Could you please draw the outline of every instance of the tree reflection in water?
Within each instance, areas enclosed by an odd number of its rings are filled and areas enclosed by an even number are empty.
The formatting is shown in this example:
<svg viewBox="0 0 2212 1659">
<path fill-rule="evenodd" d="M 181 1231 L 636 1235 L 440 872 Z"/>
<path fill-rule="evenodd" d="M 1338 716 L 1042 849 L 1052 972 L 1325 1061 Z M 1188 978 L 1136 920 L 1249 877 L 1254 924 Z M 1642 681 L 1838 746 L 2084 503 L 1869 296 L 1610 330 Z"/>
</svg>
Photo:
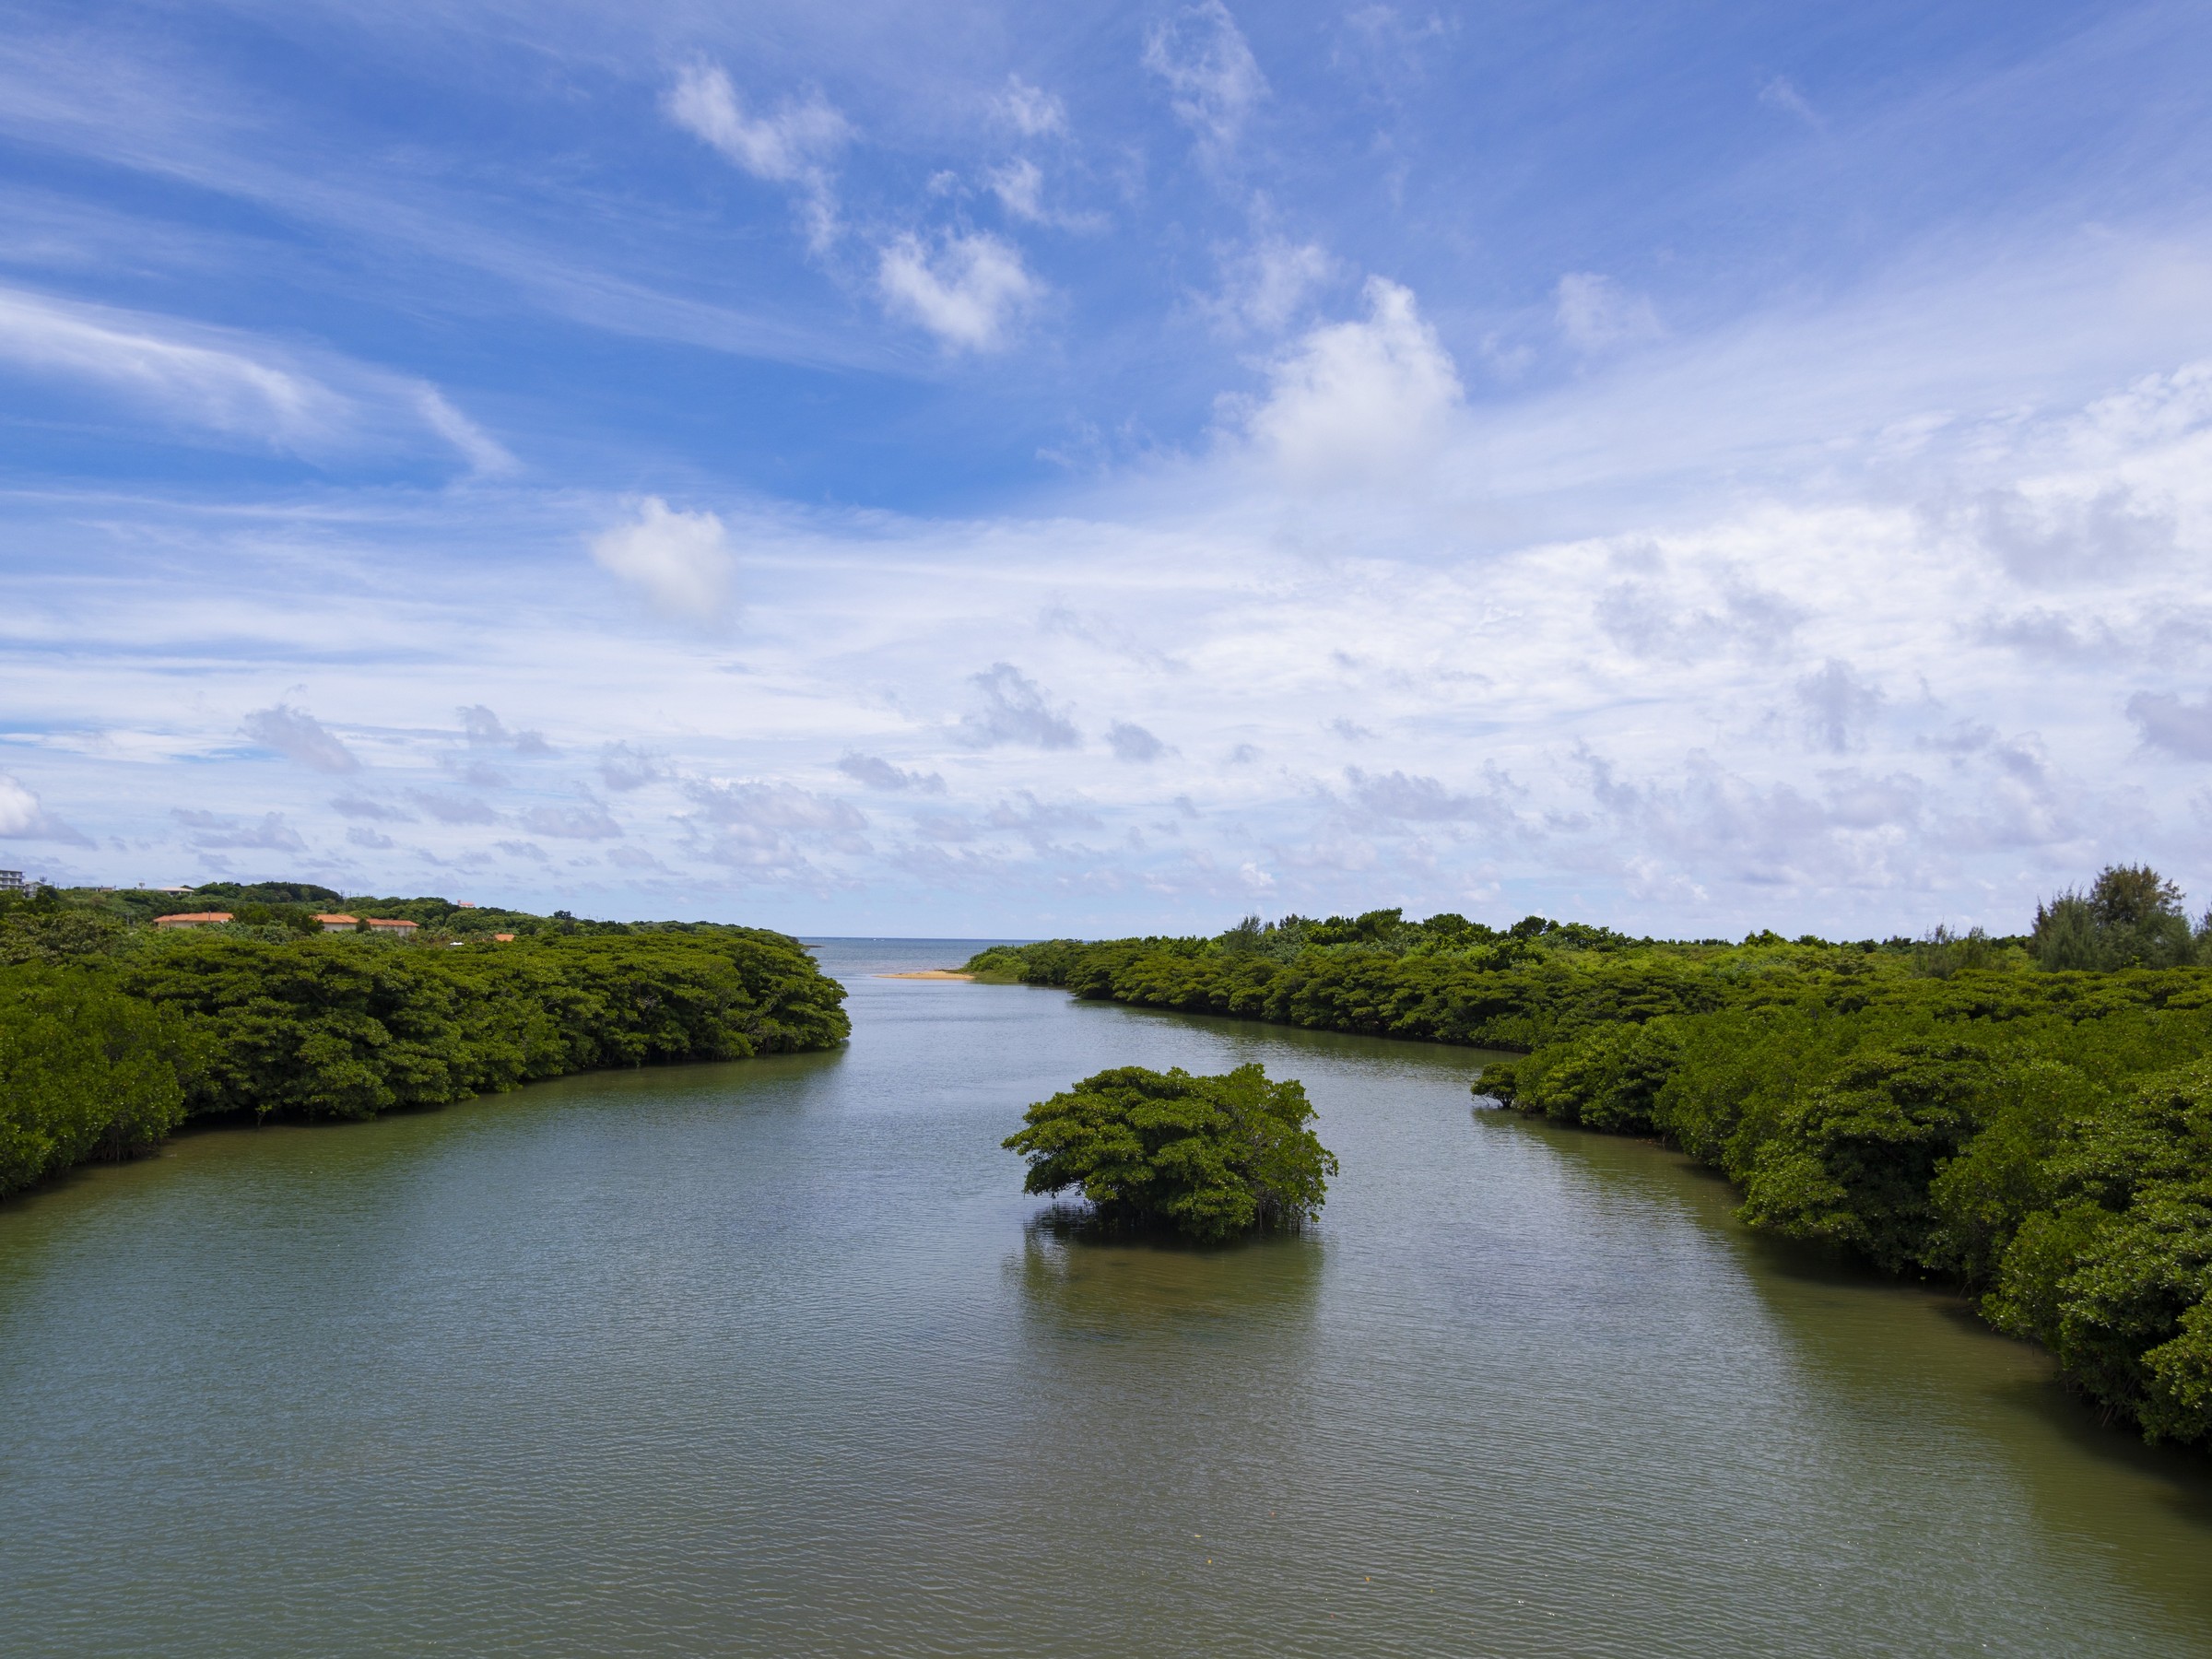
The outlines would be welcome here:
<svg viewBox="0 0 2212 1659">
<path fill-rule="evenodd" d="M 1094 1341 L 1182 1339 L 1229 1341 L 1303 1333 L 1312 1321 L 1325 1260 L 1325 1246 L 1314 1230 L 1279 1233 L 1222 1245 L 1206 1246 L 1102 1228 L 1084 1206 L 1053 1206 L 1027 1222 L 1021 1251 L 1008 1261 L 1008 1274 L 1019 1281 L 1023 1312 L 1036 1324 L 1057 1337 Z"/>
</svg>

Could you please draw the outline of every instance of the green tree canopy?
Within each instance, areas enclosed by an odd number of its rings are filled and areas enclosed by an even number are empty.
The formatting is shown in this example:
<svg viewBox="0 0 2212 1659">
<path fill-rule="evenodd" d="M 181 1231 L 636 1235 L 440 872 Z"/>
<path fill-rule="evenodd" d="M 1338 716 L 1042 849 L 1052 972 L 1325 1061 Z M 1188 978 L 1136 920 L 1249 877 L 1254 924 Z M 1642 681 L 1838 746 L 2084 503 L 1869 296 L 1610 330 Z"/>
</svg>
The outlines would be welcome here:
<svg viewBox="0 0 2212 1659">
<path fill-rule="evenodd" d="M 1307 1125 L 1315 1114 L 1299 1081 L 1272 1082 L 1256 1064 L 1215 1077 L 1124 1067 L 1101 1072 L 1028 1109 L 1024 1128 L 1003 1144 L 1030 1159 L 1026 1192 L 1053 1194 L 1078 1187 L 1102 1220 L 1118 1225 L 1161 1228 L 1208 1242 L 1270 1227 L 1296 1225 L 1317 1213 L 1338 1162 Z"/>
</svg>

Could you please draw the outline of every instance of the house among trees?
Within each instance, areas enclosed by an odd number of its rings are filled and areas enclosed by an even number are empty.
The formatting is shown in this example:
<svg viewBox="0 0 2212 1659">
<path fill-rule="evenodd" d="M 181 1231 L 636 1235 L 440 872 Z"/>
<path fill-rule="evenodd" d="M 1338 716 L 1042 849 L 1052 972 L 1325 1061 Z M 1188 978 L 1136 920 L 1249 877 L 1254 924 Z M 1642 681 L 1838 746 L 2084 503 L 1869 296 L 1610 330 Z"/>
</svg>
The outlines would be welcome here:
<svg viewBox="0 0 2212 1659">
<path fill-rule="evenodd" d="M 411 937 L 419 925 L 412 920 L 400 919 L 369 918 L 367 924 L 371 933 L 384 934 L 401 937 Z"/>
<path fill-rule="evenodd" d="M 227 924 L 232 921 L 232 912 L 221 912 L 173 913 L 156 917 L 153 924 L 156 928 L 166 930 L 194 928 Z"/>
<path fill-rule="evenodd" d="M 319 924 L 324 933 L 333 933 L 355 930 L 359 925 L 359 918 L 340 913 L 317 913 L 311 919 Z"/>
</svg>

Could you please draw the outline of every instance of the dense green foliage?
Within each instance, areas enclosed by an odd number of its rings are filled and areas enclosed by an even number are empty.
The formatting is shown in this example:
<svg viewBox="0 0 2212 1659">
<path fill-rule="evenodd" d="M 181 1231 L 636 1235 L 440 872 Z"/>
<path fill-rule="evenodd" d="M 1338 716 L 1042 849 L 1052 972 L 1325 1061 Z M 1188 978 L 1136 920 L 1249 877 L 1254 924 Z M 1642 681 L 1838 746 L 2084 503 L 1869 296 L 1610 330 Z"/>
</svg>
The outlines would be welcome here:
<svg viewBox="0 0 2212 1659">
<path fill-rule="evenodd" d="M 1516 1051 L 1486 1069 L 1477 1089 L 1523 1112 L 1602 1130 L 1664 1137 L 1738 1182 L 1752 1226 L 1854 1253 L 1888 1272 L 1951 1276 L 2000 1327 L 2048 1345 L 2069 1382 L 2154 1438 L 2212 1442 L 2212 979 L 2206 931 L 2184 921 L 2178 893 L 2149 870 L 2121 867 L 2041 908 L 2033 935 L 2008 940 L 1972 934 L 1843 944 L 1759 935 L 1738 945 L 1643 941 L 1533 918 L 1500 932 L 1450 916 L 1408 924 L 1394 911 L 1325 922 L 1246 923 L 1216 938 L 1045 943 L 985 951 L 970 965 L 982 977 L 1064 986 L 1089 998 Z"/>
<path fill-rule="evenodd" d="M 1108 1225 L 1164 1229 L 1201 1241 L 1216 1241 L 1261 1229 L 1296 1225 L 1318 1212 L 1337 1163 L 1307 1125 L 1314 1114 L 1300 1082 L 1271 1082 L 1256 1064 L 1217 1077 L 1126 1067 L 1103 1071 L 1027 1110 L 1024 1128 L 1003 1143 L 1030 1160 L 1024 1190 L 1036 1194 L 1078 1189 Z"/>
<path fill-rule="evenodd" d="M 430 944 L 348 934 L 300 937 L 289 925 L 230 927 L 160 935 L 89 904 L 43 895 L 0 911 L 0 1194 L 94 1156 L 120 1156 L 150 1147 L 189 1115 L 363 1119 L 392 1109 L 429 1106 L 581 1070 L 830 1047 L 848 1034 L 842 991 L 794 939 L 760 930 L 705 924 L 516 928 L 517 940 Z"/>
</svg>

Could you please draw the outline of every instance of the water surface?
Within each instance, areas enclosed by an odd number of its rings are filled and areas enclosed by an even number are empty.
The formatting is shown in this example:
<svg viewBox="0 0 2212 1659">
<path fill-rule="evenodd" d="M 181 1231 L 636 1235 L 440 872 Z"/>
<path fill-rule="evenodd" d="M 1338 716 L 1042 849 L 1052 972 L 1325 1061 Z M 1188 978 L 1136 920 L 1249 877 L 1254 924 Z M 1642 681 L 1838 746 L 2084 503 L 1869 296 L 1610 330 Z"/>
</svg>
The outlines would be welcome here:
<svg viewBox="0 0 2212 1659">
<path fill-rule="evenodd" d="M 0 1207 L 0 1647 L 11 1654 L 2212 1654 L 2212 1482 L 2204 1459 L 2142 1449 L 2061 1394 L 2036 1352 L 1990 1335 L 1945 1297 L 1874 1282 L 1746 1235 L 1724 1186 L 1661 1148 L 1469 1110 L 1474 1053 L 1077 1004 L 1052 991 L 869 978 L 872 971 L 958 962 L 965 946 L 830 942 L 819 954 L 853 990 L 854 1040 L 843 1053 L 576 1078 L 445 1111 L 347 1126 L 210 1132 Z M 1000 1142 L 1029 1101 L 1113 1063 L 1220 1069 L 1250 1059 L 1305 1081 L 1344 1168 L 1320 1226 L 1300 1237 L 1213 1252 L 1096 1246 L 1041 1224 Z"/>
</svg>

